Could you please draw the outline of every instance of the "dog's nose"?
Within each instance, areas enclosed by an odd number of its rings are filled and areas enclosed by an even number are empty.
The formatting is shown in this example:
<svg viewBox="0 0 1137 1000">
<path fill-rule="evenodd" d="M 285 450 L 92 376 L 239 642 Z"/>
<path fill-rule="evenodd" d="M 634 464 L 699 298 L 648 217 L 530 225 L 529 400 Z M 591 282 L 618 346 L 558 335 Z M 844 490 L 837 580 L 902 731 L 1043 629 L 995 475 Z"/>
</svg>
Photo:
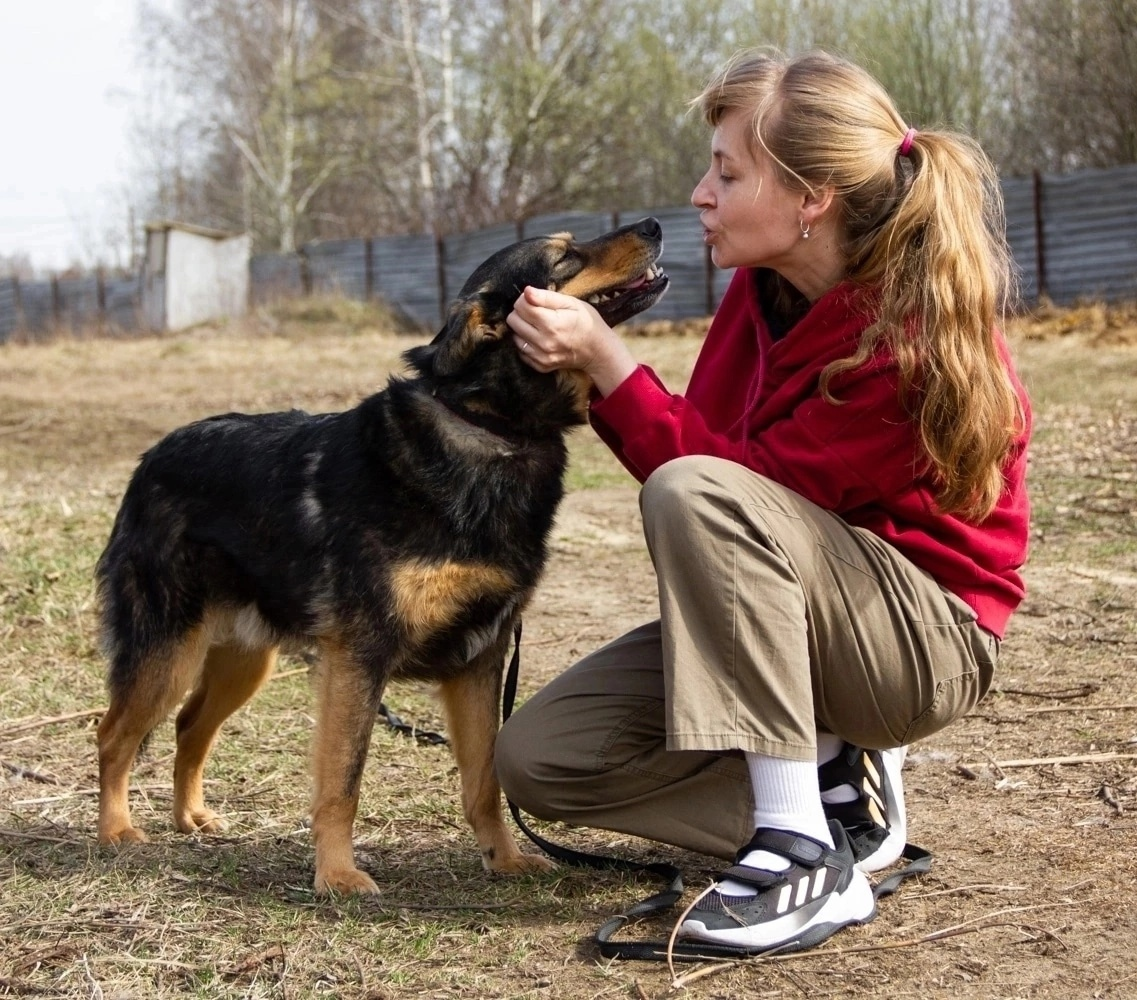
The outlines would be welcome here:
<svg viewBox="0 0 1137 1000">
<path fill-rule="evenodd" d="M 636 224 L 635 228 L 637 233 L 649 239 L 655 240 L 662 238 L 662 229 L 658 220 L 653 217 L 647 217 Z"/>
</svg>

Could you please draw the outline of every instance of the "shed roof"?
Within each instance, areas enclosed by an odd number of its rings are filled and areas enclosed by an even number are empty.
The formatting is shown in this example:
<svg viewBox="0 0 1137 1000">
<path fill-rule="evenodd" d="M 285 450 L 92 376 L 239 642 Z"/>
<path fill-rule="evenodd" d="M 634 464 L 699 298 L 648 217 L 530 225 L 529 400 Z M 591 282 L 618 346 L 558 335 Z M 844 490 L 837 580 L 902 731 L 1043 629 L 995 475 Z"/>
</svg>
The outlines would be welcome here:
<svg viewBox="0 0 1137 1000">
<path fill-rule="evenodd" d="M 145 223 L 145 231 L 167 232 L 173 230 L 181 231 L 217 240 L 235 238 L 245 234 L 209 228 L 188 223 L 169 220 L 155 220 Z"/>
</svg>

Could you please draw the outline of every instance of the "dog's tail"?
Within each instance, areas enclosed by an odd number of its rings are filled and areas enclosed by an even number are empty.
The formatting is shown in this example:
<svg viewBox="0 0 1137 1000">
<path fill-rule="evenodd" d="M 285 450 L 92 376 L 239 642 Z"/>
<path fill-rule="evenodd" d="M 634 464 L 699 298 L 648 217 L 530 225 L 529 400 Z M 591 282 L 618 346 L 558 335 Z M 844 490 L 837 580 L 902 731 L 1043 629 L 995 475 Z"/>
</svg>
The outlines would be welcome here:
<svg viewBox="0 0 1137 1000">
<path fill-rule="evenodd" d="M 199 587 L 199 575 L 190 564 L 192 557 L 184 542 L 184 526 L 174 505 L 146 476 L 145 462 L 132 479 L 117 515 L 109 540 L 95 567 L 100 619 L 100 645 L 108 660 L 107 685 L 113 698 L 133 688 L 146 664 L 161 660 L 204 616 L 204 600 Z"/>
</svg>

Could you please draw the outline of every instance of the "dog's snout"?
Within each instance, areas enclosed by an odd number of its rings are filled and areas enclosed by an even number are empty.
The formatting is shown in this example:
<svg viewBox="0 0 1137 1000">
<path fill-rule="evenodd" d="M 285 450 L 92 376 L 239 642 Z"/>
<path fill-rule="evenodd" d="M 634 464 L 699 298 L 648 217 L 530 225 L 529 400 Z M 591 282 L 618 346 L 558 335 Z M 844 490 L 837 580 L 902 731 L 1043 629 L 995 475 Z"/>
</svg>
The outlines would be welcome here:
<svg viewBox="0 0 1137 1000">
<path fill-rule="evenodd" d="M 658 220 L 653 217 L 647 217 L 636 224 L 636 232 L 648 239 L 657 240 L 662 237 L 662 229 Z"/>
</svg>

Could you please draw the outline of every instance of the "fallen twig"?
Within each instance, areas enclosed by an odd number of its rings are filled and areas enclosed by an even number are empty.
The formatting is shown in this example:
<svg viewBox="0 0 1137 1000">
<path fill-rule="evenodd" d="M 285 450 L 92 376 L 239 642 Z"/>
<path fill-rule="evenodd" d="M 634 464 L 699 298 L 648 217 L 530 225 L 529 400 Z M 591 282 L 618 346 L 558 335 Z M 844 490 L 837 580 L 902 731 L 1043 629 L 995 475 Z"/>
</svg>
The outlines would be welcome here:
<svg viewBox="0 0 1137 1000">
<path fill-rule="evenodd" d="M 720 962 L 713 965 L 697 969 L 672 980 L 671 988 L 681 988 L 698 979 L 742 965 L 752 965 L 875 952 L 880 951 L 916 947 L 965 934 L 975 933 L 1000 926 L 1022 926 L 1020 922 L 994 919 L 1010 915 L 1063 906 L 1076 906 L 1085 901 L 1065 900 L 1063 901 L 1003 909 L 918 937 L 872 945 L 859 945 L 846 948 L 832 948 L 780 954 L 763 955 Z"/>
<path fill-rule="evenodd" d="M 17 434 L 37 427 L 47 422 L 47 417 L 40 415 L 35 415 L 24 420 L 17 424 L 7 424 L 0 427 L 0 436 L 5 436 L 11 434 Z"/>
<path fill-rule="evenodd" d="M 52 991 L 20 980 L 0 977 L 0 989 L 4 990 L 14 995 L 51 995 Z"/>
<path fill-rule="evenodd" d="M 0 837 L 7 837 L 51 843 L 70 844 L 80 843 L 80 841 L 72 838 L 60 838 L 28 833 L 21 831 L 3 828 L 0 828 Z"/>
<path fill-rule="evenodd" d="M 962 768 L 973 769 L 989 766 L 999 769 L 1060 765 L 1089 764 L 1094 763 L 1137 759 L 1137 754 L 1125 753 L 1106 753 L 1052 757 L 1034 758 L 1005 761 L 989 761 L 986 766 L 983 762 L 963 764 L 957 765 Z"/>
<path fill-rule="evenodd" d="M 1075 687 L 1059 689 L 1052 691 L 1033 691 L 1028 689 L 1008 688 L 1000 688 L 993 690 L 990 694 L 1007 694 L 1044 699 L 1063 700 L 1069 700 L 1087 697 L 1099 690 L 1100 685 L 1092 682 L 1086 682 Z"/>
<path fill-rule="evenodd" d="M 6 739 L 16 734 L 58 723 L 99 716 L 105 714 L 106 708 L 99 708 L 80 711 L 57 716 L 24 721 L 11 726 L 5 729 L 0 730 L 0 739 Z"/>
<path fill-rule="evenodd" d="M 104 993 L 99 982 L 95 977 L 90 967 L 88 956 L 85 953 L 82 957 L 82 965 L 84 973 L 90 987 L 90 994 L 91 1000 L 104 1000 Z"/>
<path fill-rule="evenodd" d="M 1028 886 L 1007 885 L 980 883 L 908 895 L 909 900 L 923 899 L 941 896 L 980 891 L 989 892 L 1016 892 L 1028 890 Z"/>
<path fill-rule="evenodd" d="M 147 958 L 119 952 L 105 956 L 103 960 L 108 964 L 123 963 L 162 968 L 189 973 L 196 973 L 201 971 L 200 967 L 169 959 L 161 958 Z"/>
<path fill-rule="evenodd" d="M 59 795 L 13 801 L 13 806 L 43 805 L 78 797 L 89 797 L 99 795 L 100 790 L 98 787 L 75 789 Z M 129 789 L 130 793 L 141 793 L 146 794 L 167 792 L 172 795 L 172 786 L 169 782 L 163 784 L 141 785 L 131 785 Z M 216 779 L 207 779 L 202 783 L 207 786 L 219 783 Z"/>
</svg>

